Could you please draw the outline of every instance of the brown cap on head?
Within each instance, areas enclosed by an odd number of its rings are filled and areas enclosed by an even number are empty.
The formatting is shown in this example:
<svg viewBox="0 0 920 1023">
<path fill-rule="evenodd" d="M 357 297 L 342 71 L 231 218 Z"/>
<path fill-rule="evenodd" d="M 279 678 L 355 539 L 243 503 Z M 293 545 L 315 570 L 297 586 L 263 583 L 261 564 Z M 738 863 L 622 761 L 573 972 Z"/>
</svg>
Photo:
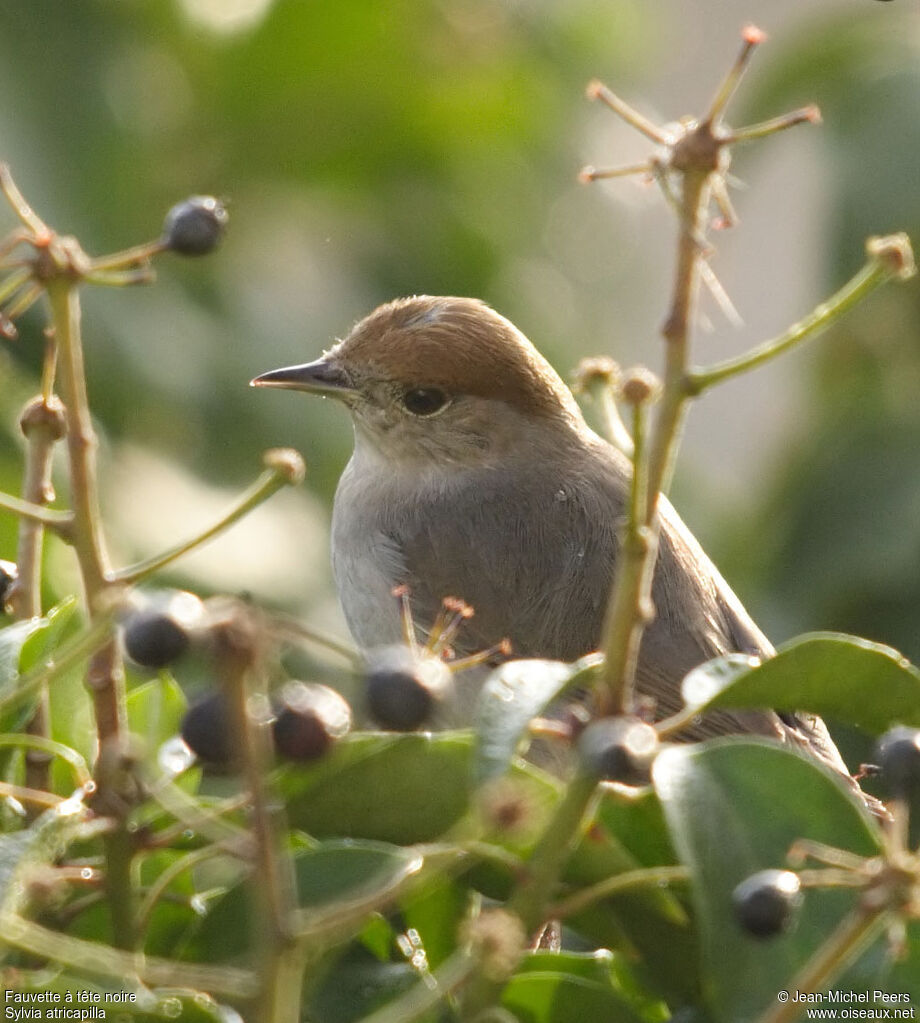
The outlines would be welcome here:
<svg viewBox="0 0 920 1023">
<path fill-rule="evenodd" d="M 381 306 L 357 324 L 348 336 L 330 353 L 345 371 L 403 383 L 407 386 L 440 388 L 450 393 L 475 395 L 503 400 L 531 414 L 550 416 L 578 411 L 571 394 L 556 372 L 516 327 L 480 300 L 467 298 L 419 296 L 395 300 Z"/>
</svg>

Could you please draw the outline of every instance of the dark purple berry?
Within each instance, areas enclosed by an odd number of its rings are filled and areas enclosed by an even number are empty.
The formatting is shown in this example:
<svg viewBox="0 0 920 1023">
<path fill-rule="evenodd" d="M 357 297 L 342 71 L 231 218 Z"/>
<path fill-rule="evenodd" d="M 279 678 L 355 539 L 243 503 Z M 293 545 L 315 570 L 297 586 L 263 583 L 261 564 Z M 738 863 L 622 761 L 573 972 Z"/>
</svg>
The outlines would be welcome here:
<svg viewBox="0 0 920 1023">
<path fill-rule="evenodd" d="M 658 737 L 653 727 L 637 717 L 621 716 L 598 719 L 587 727 L 577 742 L 582 769 L 586 774 L 605 780 L 631 785 L 648 784 L 651 765 L 658 751 Z"/>
<path fill-rule="evenodd" d="M 735 916 L 741 927 L 751 935 L 758 938 L 771 938 L 789 929 L 792 925 L 802 901 L 802 894 L 799 876 L 789 870 L 767 869 L 751 875 L 735 888 L 732 897 Z"/>
<path fill-rule="evenodd" d="M 228 214 L 223 204 L 212 196 L 193 196 L 173 206 L 166 215 L 162 235 L 162 242 L 166 248 L 181 255 L 192 256 L 205 255 L 213 251 L 221 239 L 228 221 Z"/>
<path fill-rule="evenodd" d="M 0 560 L 0 612 L 1 614 L 9 596 L 13 585 L 18 578 L 18 569 L 16 564 L 5 560 Z"/>
<path fill-rule="evenodd" d="M 882 778 L 892 796 L 896 798 L 908 799 L 920 789 L 920 730 L 902 726 L 897 726 L 885 733 L 877 742 L 874 752 L 874 759 L 880 769 Z"/>
<path fill-rule="evenodd" d="M 222 692 L 215 692 L 191 705 L 183 718 L 180 729 L 181 738 L 200 761 L 217 766 L 227 766 L 234 760 L 230 721 L 226 700 Z"/>
<path fill-rule="evenodd" d="M 425 652 L 414 652 L 405 646 L 397 645 L 378 649 L 369 653 L 366 680 L 366 695 L 368 710 L 375 721 L 383 728 L 396 731 L 412 731 L 430 722 L 450 687 L 450 672 L 443 661 Z"/>
<path fill-rule="evenodd" d="M 324 756 L 336 741 L 347 733 L 351 726 L 351 710 L 346 700 L 336 691 L 324 685 L 291 682 L 283 687 L 275 719 L 272 726 L 275 748 L 280 757 L 298 761 L 311 761 Z"/>
<path fill-rule="evenodd" d="M 143 611 L 133 614 L 124 624 L 124 644 L 127 655 L 138 665 L 151 668 L 162 668 L 176 660 L 187 650 L 190 642 L 188 633 L 180 623 L 166 612 L 160 611 Z"/>
<path fill-rule="evenodd" d="M 127 615 L 123 623 L 123 636 L 125 652 L 138 665 L 156 669 L 164 667 L 181 657 L 190 645 L 190 633 L 201 621 L 204 611 L 202 603 L 196 595 L 183 591 L 165 591 L 143 597 L 143 602 Z"/>
</svg>

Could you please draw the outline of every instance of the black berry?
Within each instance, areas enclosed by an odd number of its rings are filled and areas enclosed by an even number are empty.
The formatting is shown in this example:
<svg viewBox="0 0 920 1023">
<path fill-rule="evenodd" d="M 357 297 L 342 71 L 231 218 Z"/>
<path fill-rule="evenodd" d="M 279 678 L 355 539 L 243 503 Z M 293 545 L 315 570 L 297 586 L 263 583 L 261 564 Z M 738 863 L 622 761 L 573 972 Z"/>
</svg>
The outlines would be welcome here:
<svg viewBox="0 0 920 1023">
<path fill-rule="evenodd" d="M 215 692 L 189 707 L 181 723 L 180 734 L 186 744 L 198 758 L 206 763 L 223 766 L 230 764 L 234 758 L 228 709 L 223 693 Z"/>
<path fill-rule="evenodd" d="M 874 759 L 881 769 L 881 776 L 891 795 L 896 798 L 906 799 L 915 794 L 920 786 L 920 730 L 899 726 L 889 730 L 879 739 L 874 752 Z"/>
<path fill-rule="evenodd" d="M 442 660 L 423 652 L 415 652 L 404 646 L 390 646 L 369 653 L 366 680 L 366 695 L 368 710 L 376 722 L 383 728 L 398 731 L 412 731 L 430 722 L 450 687 L 450 672 Z"/>
<path fill-rule="evenodd" d="M 126 653 L 136 663 L 144 667 L 155 668 L 164 667 L 177 659 L 187 650 L 190 640 L 187 632 L 183 626 L 166 612 L 156 611 L 145 611 L 134 614 L 126 621 L 124 629 L 124 642 Z"/>
<path fill-rule="evenodd" d="M 162 235 L 162 241 L 166 248 L 182 255 L 193 256 L 205 255 L 213 251 L 221 239 L 228 221 L 228 214 L 223 204 L 212 196 L 193 196 L 173 206 L 166 215 Z"/>
<path fill-rule="evenodd" d="M 292 682 L 284 686 L 274 722 L 272 726 L 275 749 L 279 755 L 290 760 L 309 761 L 322 757 L 338 739 L 347 734 L 351 726 L 351 710 L 346 700 L 336 691 L 324 685 Z"/>
<path fill-rule="evenodd" d="M 4 560 L 0 560 L 0 613 L 2 613 L 5 604 L 9 596 L 13 583 L 18 579 L 18 569 L 15 563 Z"/>
<path fill-rule="evenodd" d="M 142 598 L 143 602 L 127 615 L 123 623 L 123 636 L 125 651 L 132 661 L 141 666 L 156 669 L 164 667 L 181 657 L 189 647 L 191 639 L 190 633 L 200 622 L 205 612 L 202 603 L 196 595 L 183 591 L 164 591 Z"/>
<path fill-rule="evenodd" d="M 751 935 L 758 938 L 768 938 L 776 936 L 790 928 L 793 923 L 802 900 L 800 881 L 796 874 L 787 870 L 769 869 L 755 873 L 740 883 L 734 890 L 732 897 L 735 916 L 741 927 Z"/>
<path fill-rule="evenodd" d="M 650 768 L 658 749 L 657 734 L 652 726 L 636 717 L 621 716 L 600 719 L 588 726 L 578 741 L 578 749 L 583 772 L 601 779 L 633 785 L 647 784 Z"/>
</svg>

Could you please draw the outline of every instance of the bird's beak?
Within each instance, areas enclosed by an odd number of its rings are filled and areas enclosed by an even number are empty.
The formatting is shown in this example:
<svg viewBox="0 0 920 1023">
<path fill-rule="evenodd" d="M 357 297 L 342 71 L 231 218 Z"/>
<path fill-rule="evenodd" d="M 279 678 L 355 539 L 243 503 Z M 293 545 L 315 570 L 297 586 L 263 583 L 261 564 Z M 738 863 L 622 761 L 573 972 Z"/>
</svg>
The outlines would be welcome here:
<svg viewBox="0 0 920 1023">
<path fill-rule="evenodd" d="M 344 397 L 356 389 L 347 375 L 341 368 L 323 358 L 310 363 L 277 369 L 257 376 L 249 383 L 253 387 L 271 387 L 303 391 L 331 397 Z"/>
</svg>

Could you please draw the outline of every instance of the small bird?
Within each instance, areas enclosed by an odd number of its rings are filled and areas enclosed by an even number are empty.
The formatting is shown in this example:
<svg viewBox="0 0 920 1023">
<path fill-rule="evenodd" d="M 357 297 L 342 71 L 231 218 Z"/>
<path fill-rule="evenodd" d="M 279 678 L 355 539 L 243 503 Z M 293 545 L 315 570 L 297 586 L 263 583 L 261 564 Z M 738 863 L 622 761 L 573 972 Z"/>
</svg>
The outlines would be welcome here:
<svg viewBox="0 0 920 1023">
<path fill-rule="evenodd" d="M 467 298 L 416 296 L 381 305 L 317 360 L 256 376 L 252 385 L 305 391 L 343 401 L 353 418 L 355 447 L 336 491 L 332 525 L 332 563 L 339 596 L 351 633 L 363 649 L 400 642 L 401 622 L 393 587 L 408 586 L 415 622 L 433 622 L 446 596 L 461 598 L 476 611 L 455 644 L 462 655 L 509 639 L 515 656 L 572 660 L 598 648 L 618 555 L 618 530 L 624 516 L 631 471 L 629 458 L 589 429 L 570 390 L 528 339 L 509 321 L 480 300 Z M 681 710 L 680 682 L 690 670 L 708 659 L 733 652 L 769 658 L 775 651 L 664 496 L 660 502 L 661 535 L 652 596 L 656 616 L 642 639 L 637 670 L 638 691 L 652 698 L 658 718 Z M 716 712 L 707 715 L 682 735 L 689 740 L 736 732 L 764 734 L 804 749 L 846 776 L 847 770 L 820 717 L 764 711 Z"/>
</svg>

